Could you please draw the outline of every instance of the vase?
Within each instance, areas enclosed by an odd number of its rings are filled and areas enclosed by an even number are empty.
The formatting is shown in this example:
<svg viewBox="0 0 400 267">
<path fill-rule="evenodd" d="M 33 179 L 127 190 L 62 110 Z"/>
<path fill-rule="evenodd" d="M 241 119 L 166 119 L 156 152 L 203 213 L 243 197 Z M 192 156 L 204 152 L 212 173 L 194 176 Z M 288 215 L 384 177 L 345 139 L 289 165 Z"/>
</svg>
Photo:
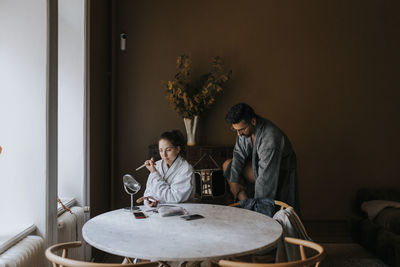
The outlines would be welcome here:
<svg viewBox="0 0 400 267">
<path fill-rule="evenodd" d="M 198 120 L 198 115 L 195 115 L 193 119 L 189 118 L 184 118 L 184 122 L 186 130 L 187 136 L 187 145 L 190 146 L 194 146 L 195 144 L 195 139 L 196 131 Z"/>
</svg>

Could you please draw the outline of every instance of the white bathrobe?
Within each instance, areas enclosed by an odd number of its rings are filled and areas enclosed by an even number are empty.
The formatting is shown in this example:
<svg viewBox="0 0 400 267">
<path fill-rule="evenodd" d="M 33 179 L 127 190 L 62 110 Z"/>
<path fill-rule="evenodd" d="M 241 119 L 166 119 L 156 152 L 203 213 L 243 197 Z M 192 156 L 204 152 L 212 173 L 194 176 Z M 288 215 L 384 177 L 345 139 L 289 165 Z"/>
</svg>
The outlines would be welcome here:
<svg viewBox="0 0 400 267">
<path fill-rule="evenodd" d="M 156 161 L 156 172 L 150 173 L 148 178 L 144 195 L 146 197 L 151 196 L 158 200 L 161 203 L 178 203 L 188 201 L 194 199 L 195 187 L 195 180 L 192 166 L 184 159 L 179 154 L 169 169 L 163 160 Z"/>
</svg>

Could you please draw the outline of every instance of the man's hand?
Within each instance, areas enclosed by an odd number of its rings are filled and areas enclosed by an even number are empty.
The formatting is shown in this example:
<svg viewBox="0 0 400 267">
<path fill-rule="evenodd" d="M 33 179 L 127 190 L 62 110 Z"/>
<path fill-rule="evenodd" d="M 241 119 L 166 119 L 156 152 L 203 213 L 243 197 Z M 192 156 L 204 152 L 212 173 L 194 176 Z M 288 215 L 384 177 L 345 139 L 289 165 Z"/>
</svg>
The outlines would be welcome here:
<svg viewBox="0 0 400 267">
<path fill-rule="evenodd" d="M 239 183 L 234 182 L 230 182 L 230 188 L 233 195 L 235 199 L 236 200 L 240 201 L 241 200 L 248 199 L 247 194 L 244 187 Z"/>
</svg>

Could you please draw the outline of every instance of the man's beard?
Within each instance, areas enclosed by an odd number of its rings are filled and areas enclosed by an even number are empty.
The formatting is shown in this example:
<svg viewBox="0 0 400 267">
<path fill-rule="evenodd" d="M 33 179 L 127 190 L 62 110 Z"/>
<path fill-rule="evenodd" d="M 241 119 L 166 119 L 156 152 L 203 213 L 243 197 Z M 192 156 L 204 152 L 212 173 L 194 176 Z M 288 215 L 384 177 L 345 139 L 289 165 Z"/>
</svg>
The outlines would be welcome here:
<svg viewBox="0 0 400 267">
<path fill-rule="evenodd" d="M 248 129 L 248 133 L 246 134 L 243 133 L 243 136 L 248 137 L 250 137 L 255 131 L 255 127 L 252 125 L 250 125 Z"/>
</svg>

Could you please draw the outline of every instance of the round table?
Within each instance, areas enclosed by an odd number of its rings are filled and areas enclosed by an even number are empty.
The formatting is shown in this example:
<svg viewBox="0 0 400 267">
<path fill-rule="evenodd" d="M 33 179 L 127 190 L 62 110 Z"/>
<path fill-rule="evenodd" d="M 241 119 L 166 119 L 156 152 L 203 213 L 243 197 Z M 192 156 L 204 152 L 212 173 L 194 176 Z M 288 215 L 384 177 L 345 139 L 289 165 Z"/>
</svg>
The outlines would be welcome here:
<svg viewBox="0 0 400 267">
<path fill-rule="evenodd" d="M 204 218 L 188 221 L 184 220 L 181 216 L 162 217 L 157 213 L 151 212 L 152 208 L 140 206 L 141 210 L 149 217 L 142 219 L 135 219 L 132 213 L 122 209 L 109 212 L 97 216 L 86 222 L 82 230 L 84 239 L 91 245 L 105 252 L 126 257 L 145 259 L 153 261 L 194 261 L 225 258 L 231 256 L 249 254 L 273 245 L 277 242 L 283 232 L 280 224 L 271 218 L 262 214 L 239 208 L 219 205 L 203 204 L 174 204 L 174 206 L 181 206 L 190 214 L 201 214 Z"/>
</svg>

